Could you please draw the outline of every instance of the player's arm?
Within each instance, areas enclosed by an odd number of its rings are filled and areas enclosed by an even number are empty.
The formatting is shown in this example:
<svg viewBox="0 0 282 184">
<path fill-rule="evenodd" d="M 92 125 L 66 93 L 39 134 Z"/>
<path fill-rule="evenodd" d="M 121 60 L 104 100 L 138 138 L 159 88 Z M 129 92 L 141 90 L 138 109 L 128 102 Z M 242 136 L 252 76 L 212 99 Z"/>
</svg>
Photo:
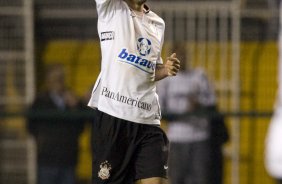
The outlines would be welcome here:
<svg viewBox="0 0 282 184">
<path fill-rule="evenodd" d="M 96 4 L 96 7 L 98 15 L 99 20 L 103 21 L 104 22 L 110 20 L 114 15 L 114 14 L 116 7 L 117 0 L 95 0 Z"/>
<path fill-rule="evenodd" d="M 155 77 L 155 81 L 156 81 L 160 80 L 169 76 L 175 76 L 178 72 L 180 68 L 180 62 L 176 56 L 176 55 L 174 52 L 170 57 L 169 56 L 164 64 L 157 64 L 156 66 Z"/>
</svg>

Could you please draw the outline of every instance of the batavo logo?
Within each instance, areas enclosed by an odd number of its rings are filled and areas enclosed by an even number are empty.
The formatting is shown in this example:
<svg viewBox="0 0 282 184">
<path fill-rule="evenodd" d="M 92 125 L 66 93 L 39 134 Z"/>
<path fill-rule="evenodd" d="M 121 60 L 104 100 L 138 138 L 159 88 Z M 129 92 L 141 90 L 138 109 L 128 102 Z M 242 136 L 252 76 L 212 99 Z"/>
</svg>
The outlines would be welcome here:
<svg viewBox="0 0 282 184">
<path fill-rule="evenodd" d="M 137 49 L 139 53 L 139 55 L 137 55 L 133 53 L 131 53 L 125 48 L 122 49 L 118 56 L 118 61 L 127 63 L 132 65 L 140 69 L 141 70 L 150 74 L 153 74 L 155 70 L 156 64 L 149 60 L 145 58 L 146 56 L 150 55 L 151 51 L 151 48 L 152 44 L 150 40 L 142 37 L 137 39 Z"/>
<path fill-rule="evenodd" d="M 143 71 L 148 73 L 153 74 L 156 66 L 157 65 L 148 60 L 136 55 L 132 53 L 129 53 L 125 48 L 119 53 L 118 57 L 118 61 L 127 63 L 132 65 L 138 68 Z"/>
</svg>

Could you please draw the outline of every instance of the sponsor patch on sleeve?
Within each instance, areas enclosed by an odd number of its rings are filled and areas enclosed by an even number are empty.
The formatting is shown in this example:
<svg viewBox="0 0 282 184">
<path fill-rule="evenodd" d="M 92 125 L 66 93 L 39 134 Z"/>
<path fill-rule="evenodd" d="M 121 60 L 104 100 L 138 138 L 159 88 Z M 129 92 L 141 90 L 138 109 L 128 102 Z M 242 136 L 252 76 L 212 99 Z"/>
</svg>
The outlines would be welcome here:
<svg viewBox="0 0 282 184">
<path fill-rule="evenodd" d="M 106 32 L 101 32 L 101 41 L 114 40 L 115 35 L 114 32 L 115 31 L 108 31 Z"/>
</svg>

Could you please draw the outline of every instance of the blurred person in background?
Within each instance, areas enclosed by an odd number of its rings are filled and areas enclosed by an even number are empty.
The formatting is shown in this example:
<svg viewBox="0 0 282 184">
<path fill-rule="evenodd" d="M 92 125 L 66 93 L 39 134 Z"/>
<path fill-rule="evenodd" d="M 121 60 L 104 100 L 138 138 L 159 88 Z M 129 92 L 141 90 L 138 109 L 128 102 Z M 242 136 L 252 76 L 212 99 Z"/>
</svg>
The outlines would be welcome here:
<svg viewBox="0 0 282 184">
<path fill-rule="evenodd" d="M 282 147 L 281 143 L 282 137 L 282 106 L 281 97 L 278 103 L 273 116 L 270 123 L 267 134 L 266 141 L 266 148 L 265 163 L 267 171 L 270 175 L 272 177 L 277 181 L 277 184 L 282 184 Z"/>
<path fill-rule="evenodd" d="M 282 31 L 280 26 L 279 39 L 279 49 L 278 70 L 278 87 L 277 96 L 274 113 L 268 128 L 268 131 L 266 136 L 265 145 L 265 163 L 266 169 L 271 176 L 277 181 L 277 184 L 282 184 L 282 143 L 281 145 L 282 137 Z M 282 25 L 282 3 L 280 3 L 280 25 Z"/>
<path fill-rule="evenodd" d="M 78 154 L 78 144 L 79 138 L 84 126 L 84 120 L 78 116 L 72 116 L 71 113 L 82 109 L 82 106 L 77 98 L 72 91 L 67 89 L 65 83 L 64 71 L 61 65 L 53 65 L 48 68 L 45 81 L 46 89 L 39 93 L 36 97 L 28 112 L 27 123 L 27 128 L 29 132 L 35 139 L 37 146 L 37 174 L 38 184 L 76 184 L 75 170 Z"/>
<path fill-rule="evenodd" d="M 176 43 L 173 47 L 173 51 L 178 53 L 178 56 L 181 61 L 181 69 L 178 75 L 165 81 L 160 82 L 157 89 L 159 94 L 161 104 L 163 108 L 162 111 L 168 122 L 168 127 L 167 131 L 170 142 L 169 173 L 169 179 L 172 184 L 218 184 L 222 183 L 222 144 L 226 141 L 228 136 L 223 117 L 218 112 L 216 108 L 216 101 L 215 92 L 211 84 L 203 70 L 199 69 L 192 69 L 187 67 L 185 43 Z"/>
</svg>

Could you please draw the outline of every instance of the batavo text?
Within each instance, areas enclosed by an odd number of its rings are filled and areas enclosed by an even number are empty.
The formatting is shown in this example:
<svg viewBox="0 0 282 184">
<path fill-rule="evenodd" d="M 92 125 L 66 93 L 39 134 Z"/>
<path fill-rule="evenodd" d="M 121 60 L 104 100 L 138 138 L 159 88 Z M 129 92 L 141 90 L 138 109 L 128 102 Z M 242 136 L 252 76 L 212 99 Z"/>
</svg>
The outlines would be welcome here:
<svg viewBox="0 0 282 184">
<path fill-rule="evenodd" d="M 134 66 L 148 73 L 154 73 L 155 68 L 155 64 L 152 62 L 139 56 L 127 52 L 127 49 L 122 49 L 122 50 L 118 56 L 118 57 L 120 60 L 118 61 L 125 62 Z"/>
</svg>

